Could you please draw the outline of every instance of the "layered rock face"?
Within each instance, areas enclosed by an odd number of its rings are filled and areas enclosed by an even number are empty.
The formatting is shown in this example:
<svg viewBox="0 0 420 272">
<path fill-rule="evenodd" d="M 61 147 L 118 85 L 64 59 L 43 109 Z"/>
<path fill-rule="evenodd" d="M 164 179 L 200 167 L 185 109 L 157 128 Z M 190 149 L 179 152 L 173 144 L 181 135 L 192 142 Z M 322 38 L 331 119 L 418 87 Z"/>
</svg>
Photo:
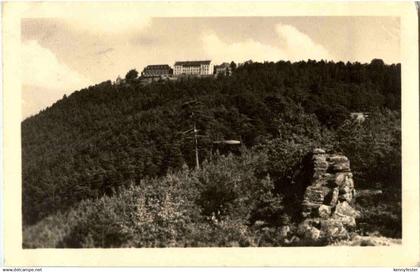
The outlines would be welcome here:
<svg viewBox="0 0 420 272">
<path fill-rule="evenodd" d="M 323 149 L 314 149 L 312 156 L 312 162 L 313 174 L 312 179 L 309 183 L 304 192 L 302 204 L 302 214 L 303 220 L 298 227 L 298 234 L 303 240 L 318 241 L 328 241 L 349 238 L 348 230 L 356 226 L 356 220 L 358 213 L 354 208 L 355 187 L 354 189 L 353 175 L 350 170 L 350 164 L 349 160 L 346 156 L 333 154 L 327 154 Z"/>
</svg>

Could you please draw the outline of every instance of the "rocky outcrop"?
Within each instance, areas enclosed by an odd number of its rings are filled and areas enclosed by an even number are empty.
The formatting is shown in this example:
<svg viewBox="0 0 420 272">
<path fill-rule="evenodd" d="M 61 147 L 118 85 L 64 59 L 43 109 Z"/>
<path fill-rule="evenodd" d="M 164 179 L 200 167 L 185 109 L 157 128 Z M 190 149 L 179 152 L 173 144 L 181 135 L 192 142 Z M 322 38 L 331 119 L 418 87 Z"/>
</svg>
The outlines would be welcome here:
<svg viewBox="0 0 420 272">
<path fill-rule="evenodd" d="M 312 158 L 308 167 L 312 168 L 312 176 L 303 193 L 303 199 L 301 204 L 302 212 L 301 210 L 302 221 L 298 226 L 297 233 L 301 239 L 308 241 L 317 242 L 330 241 L 349 238 L 349 229 L 356 227 L 356 220 L 358 213 L 354 208 L 355 187 L 354 187 L 353 176 L 350 169 L 350 161 L 346 156 L 326 153 L 323 149 L 314 149 L 312 153 Z"/>
</svg>

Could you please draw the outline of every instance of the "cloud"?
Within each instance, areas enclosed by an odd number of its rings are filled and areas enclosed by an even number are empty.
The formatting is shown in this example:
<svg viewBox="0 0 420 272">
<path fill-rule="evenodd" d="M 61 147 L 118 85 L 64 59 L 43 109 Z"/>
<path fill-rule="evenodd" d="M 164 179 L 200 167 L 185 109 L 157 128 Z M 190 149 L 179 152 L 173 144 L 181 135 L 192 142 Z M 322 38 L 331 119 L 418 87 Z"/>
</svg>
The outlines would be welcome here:
<svg viewBox="0 0 420 272">
<path fill-rule="evenodd" d="M 290 60 L 303 60 L 312 59 L 317 60 L 326 59 L 330 59 L 331 57 L 327 49 L 326 49 L 321 45 L 316 43 L 307 35 L 296 28 L 292 26 L 288 25 L 277 24 L 275 28 L 276 32 L 279 36 L 279 37 L 285 41 L 285 44 L 283 45 L 283 49 L 290 58 Z"/>
<path fill-rule="evenodd" d="M 34 40 L 31 40 L 26 42 L 22 43 L 22 76 L 24 84 L 53 89 L 72 90 L 85 86 L 89 81 L 87 78 L 72 70 L 67 66 L 59 61 L 55 55 L 49 49 L 40 46 L 38 42 Z"/>
<path fill-rule="evenodd" d="M 23 106 L 30 105 L 31 111 L 37 111 L 50 105 L 51 102 L 61 98 L 64 94 L 68 94 L 73 91 L 87 86 L 91 82 L 85 76 L 81 75 L 59 61 L 55 55 L 49 50 L 41 46 L 36 40 L 31 40 L 22 43 L 21 51 L 22 55 L 22 82 L 25 89 L 23 97 L 24 101 Z M 23 112 L 27 114 L 33 113 L 23 107 Z M 32 91 L 27 87 L 32 86 Z M 39 98 L 44 96 L 44 100 Z"/>
<path fill-rule="evenodd" d="M 144 8 L 134 1 L 125 3 L 111 2 L 104 3 L 87 2 L 81 3 L 77 2 L 59 3 L 54 4 L 46 2 L 36 2 L 21 4 L 25 8 L 27 13 L 26 17 L 51 17 L 63 19 L 71 26 L 87 32 L 99 35 L 105 34 L 116 35 L 122 35 L 130 31 L 135 32 L 151 24 L 151 16 L 145 16 Z"/>
<path fill-rule="evenodd" d="M 106 5 L 96 5 L 92 8 L 88 7 L 79 9 L 79 12 L 68 15 L 64 17 L 69 24 L 85 31 L 100 35 L 102 34 L 119 35 L 123 35 L 129 32 L 137 33 L 138 31 L 148 27 L 151 23 L 151 18 L 143 15 L 137 8 L 128 8 L 124 6 L 115 7 L 109 7 Z"/>
<path fill-rule="evenodd" d="M 98 55 L 103 55 L 108 53 L 114 51 L 114 48 L 109 48 L 101 50 L 100 50 L 95 53 Z"/>
<path fill-rule="evenodd" d="M 293 26 L 278 24 L 274 30 L 281 42 L 276 46 L 266 44 L 250 39 L 238 42 L 231 43 L 227 43 L 221 40 L 216 34 L 212 33 L 202 34 L 203 47 L 208 56 L 217 62 L 233 60 L 237 62 L 242 62 L 251 59 L 255 61 L 266 61 L 289 60 L 294 61 L 312 59 L 318 60 L 325 59 L 333 59 L 328 50 L 321 45 L 314 42 L 310 37 Z"/>
<path fill-rule="evenodd" d="M 226 43 L 219 38 L 216 34 L 212 33 L 210 34 L 203 35 L 202 39 L 205 51 L 213 60 L 217 62 L 228 61 L 233 60 L 237 62 L 242 62 L 246 60 L 252 59 L 255 61 L 260 61 L 277 59 L 285 57 L 284 53 L 281 49 L 255 41 L 251 39 L 239 42 L 233 43 Z"/>
</svg>

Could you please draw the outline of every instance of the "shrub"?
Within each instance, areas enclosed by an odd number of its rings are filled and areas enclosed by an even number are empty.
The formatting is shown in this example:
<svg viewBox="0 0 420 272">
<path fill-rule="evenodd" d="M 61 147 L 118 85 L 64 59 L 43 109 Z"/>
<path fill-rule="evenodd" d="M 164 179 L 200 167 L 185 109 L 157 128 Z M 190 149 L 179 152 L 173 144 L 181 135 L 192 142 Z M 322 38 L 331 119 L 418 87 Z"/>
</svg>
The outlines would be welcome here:
<svg viewBox="0 0 420 272">
<path fill-rule="evenodd" d="M 348 120 L 337 130 L 336 145 L 336 149 L 350 158 L 352 170 L 355 176 L 355 180 L 357 187 L 374 187 L 379 186 L 386 187 L 401 188 L 401 131 L 400 114 L 395 111 L 385 110 L 381 111 L 377 110 L 369 114 L 369 118 L 364 123 L 358 123 Z"/>
</svg>

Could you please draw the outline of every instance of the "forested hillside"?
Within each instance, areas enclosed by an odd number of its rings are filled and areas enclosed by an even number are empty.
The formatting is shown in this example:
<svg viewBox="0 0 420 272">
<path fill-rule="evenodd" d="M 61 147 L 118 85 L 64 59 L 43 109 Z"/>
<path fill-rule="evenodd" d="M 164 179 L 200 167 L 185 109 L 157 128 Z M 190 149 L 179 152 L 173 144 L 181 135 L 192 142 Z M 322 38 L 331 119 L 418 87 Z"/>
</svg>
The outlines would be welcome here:
<svg viewBox="0 0 420 272">
<path fill-rule="evenodd" d="M 124 203 L 131 197 L 148 199 L 145 195 L 164 196 L 167 214 L 173 211 L 188 213 L 170 215 L 177 217 L 164 220 L 194 220 L 194 230 L 173 231 L 183 237 L 196 237 L 184 243 L 205 238 L 199 230 L 201 221 L 216 216 L 219 224 L 226 215 L 239 225 L 228 225 L 234 230 L 258 220 L 274 225 L 283 217 L 283 202 L 287 197 L 287 189 L 304 155 L 315 146 L 346 154 L 350 159 L 357 186 L 361 188 L 376 188 L 392 191 L 398 202 L 398 191 L 401 186 L 401 151 L 400 108 L 401 98 L 400 65 L 386 65 L 380 60 L 373 60 L 370 64 L 321 62 L 309 61 L 305 62 L 249 63 L 235 69 L 231 77 L 203 78 L 187 78 L 174 81 L 155 82 L 145 86 L 135 82 L 116 86 L 109 81 L 77 91 L 34 116 L 22 121 L 23 227 L 35 225 L 27 234 L 34 238 L 46 224 L 70 219 L 72 214 L 79 219 L 85 216 L 74 214 L 95 212 L 97 205 L 111 205 L 117 215 L 121 216 L 117 201 Z M 109 243 L 91 233 L 84 233 L 80 222 L 73 218 L 73 230 L 69 224 L 62 240 L 51 246 L 86 246 L 92 243 L 98 246 L 158 246 L 151 237 L 137 237 L 134 245 L 131 238 L 109 238 Z M 200 171 L 193 170 L 195 163 L 193 140 L 181 132 L 191 129 L 194 120 L 199 130 L 199 157 L 204 166 Z M 237 156 L 224 157 L 222 148 L 212 145 L 213 140 L 238 139 L 244 144 L 234 152 Z M 397 226 L 401 216 L 398 207 L 384 207 L 380 212 L 393 214 L 384 226 Z M 364 123 L 350 119 L 350 112 L 365 112 L 370 114 Z M 375 221 L 375 213 L 367 207 L 367 212 L 373 214 L 365 220 Z M 101 218 L 108 225 L 110 213 Z M 383 232 L 397 238 L 401 232 L 389 233 Z M 156 207 L 148 202 L 141 207 Z M 125 209 L 136 205 L 121 204 Z M 379 222 L 365 222 L 368 226 Z M 132 222 L 129 215 L 125 220 Z M 255 243 L 247 240 L 245 244 Z"/>
</svg>

